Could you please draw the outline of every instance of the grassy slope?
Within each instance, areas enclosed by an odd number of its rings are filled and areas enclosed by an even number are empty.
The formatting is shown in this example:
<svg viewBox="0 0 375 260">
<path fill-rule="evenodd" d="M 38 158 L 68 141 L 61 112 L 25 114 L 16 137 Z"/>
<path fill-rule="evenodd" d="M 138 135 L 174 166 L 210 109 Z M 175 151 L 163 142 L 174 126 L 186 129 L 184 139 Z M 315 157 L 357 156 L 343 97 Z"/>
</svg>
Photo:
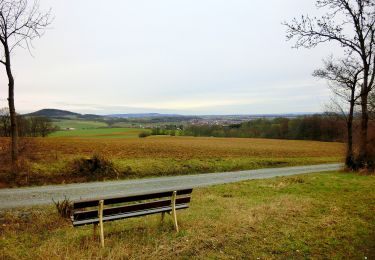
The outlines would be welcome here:
<svg viewBox="0 0 375 260">
<path fill-rule="evenodd" d="M 58 131 L 51 134 L 50 137 L 81 137 L 110 138 L 138 138 L 139 133 L 147 130 L 135 128 L 99 128 L 85 129 L 81 129 L 77 128 L 77 130 L 62 131 Z"/>
<path fill-rule="evenodd" d="M 99 258 L 114 259 L 134 258 L 141 259 L 200 259 L 204 258 L 217 259 L 339 259 L 375 259 L 375 195 L 373 191 L 375 186 L 375 177 L 341 173 L 322 173 L 243 182 L 194 190 L 190 209 L 178 212 L 180 232 L 175 234 L 171 220 L 167 217 L 165 224 L 159 224 L 160 216 L 156 215 L 114 222 L 105 224 L 106 249 L 100 249 L 98 239 L 92 240 L 92 227 L 72 228 L 69 222 L 59 218 L 52 207 L 35 209 L 29 215 L 16 211 L 3 214 L 0 227 L 0 258 L 9 259 L 54 259 L 58 258 L 81 259 Z"/>
<path fill-rule="evenodd" d="M 85 129 L 89 129 L 101 127 L 106 127 L 109 125 L 105 123 L 97 121 L 81 120 L 75 120 L 71 119 L 73 120 L 64 120 L 54 121 L 53 124 L 63 129 L 66 128 Z"/>
</svg>

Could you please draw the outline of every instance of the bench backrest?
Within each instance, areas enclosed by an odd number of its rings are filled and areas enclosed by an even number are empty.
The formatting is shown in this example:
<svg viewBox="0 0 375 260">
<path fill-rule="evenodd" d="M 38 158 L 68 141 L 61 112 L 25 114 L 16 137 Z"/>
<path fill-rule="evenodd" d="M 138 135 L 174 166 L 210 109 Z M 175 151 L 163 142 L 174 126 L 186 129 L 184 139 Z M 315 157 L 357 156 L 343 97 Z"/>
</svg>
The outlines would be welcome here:
<svg viewBox="0 0 375 260">
<path fill-rule="evenodd" d="M 111 197 L 77 201 L 73 202 L 73 213 L 71 217 L 74 226 L 77 226 L 96 223 L 98 222 L 98 206 L 100 201 L 104 202 L 103 216 L 106 217 L 105 221 L 107 221 L 129 217 L 145 215 L 169 211 L 172 203 L 172 196 L 174 191 L 162 191 L 164 192 L 148 193 L 118 197 Z M 176 209 L 187 208 L 191 198 L 192 189 L 185 189 L 183 190 L 177 190 L 176 193 L 177 196 L 175 200 Z"/>
</svg>

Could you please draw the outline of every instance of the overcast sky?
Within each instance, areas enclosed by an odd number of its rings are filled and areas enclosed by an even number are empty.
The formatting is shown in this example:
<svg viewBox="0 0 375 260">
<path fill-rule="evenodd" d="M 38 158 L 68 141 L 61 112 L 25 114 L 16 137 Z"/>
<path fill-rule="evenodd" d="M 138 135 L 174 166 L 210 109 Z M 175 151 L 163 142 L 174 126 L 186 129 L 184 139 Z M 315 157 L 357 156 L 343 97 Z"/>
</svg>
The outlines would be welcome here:
<svg viewBox="0 0 375 260">
<path fill-rule="evenodd" d="M 18 112 L 28 112 L 44 108 L 55 108 L 71 110 L 77 112 L 98 114 L 148 112 L 191 114 L 251 114 L 323 111 L 330 95 L 325 81 L 319 81 L 311 76 L 312 71 L 322 65 L 322 58 L 332 54 L 336 55 L 340 52 L 339 47 L 329 44 L 310 50 L 291 48 L 292 42 L 285 41 L 285 27 L 280 24 L 302 14 L 316 14 L 314 1 L 288 0 L 125 0 L 63 0 L 41 0 L 42 9 L 52 8 L 54 22 L 42 38 L 34 41 L 33 57 L 24 49 L 17 49 L 12 63 L 16 82 L 16 104 Z M 7 82 L 4 70 L 0 76 L 0 106 L 6 106 Z"/>
</svg>

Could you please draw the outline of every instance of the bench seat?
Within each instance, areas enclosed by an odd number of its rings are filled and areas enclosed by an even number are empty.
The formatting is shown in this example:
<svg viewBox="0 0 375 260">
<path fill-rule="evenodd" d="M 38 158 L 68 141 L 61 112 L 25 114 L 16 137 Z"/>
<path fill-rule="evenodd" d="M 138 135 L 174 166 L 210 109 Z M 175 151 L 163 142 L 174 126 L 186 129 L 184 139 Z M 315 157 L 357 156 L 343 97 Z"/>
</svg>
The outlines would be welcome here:
<svg viewBox="0 0 375 260">
<path fill-rule="evenodd" d="M 169 206 L 165 206 L 167 207 L 163 207 L 146 210 L 136 211 L 122 214 L 118 214 L 106 216 L 103 217 L 103 222 L 104 222 L 123 219 L 142 216 L 166 212 L 171 212 L 173 207 Z M 73 225 L 74 227 L 92 224 L 98 224 L 99 222 L 99 218 L 91 218 L 93 219 L 89 219 L 73 221 Z M 182 204 L 180 205 L 176 205 L 176 210 L 185 209 L 189 207 L 189 205 L 187 204 Z"/>
</svg>

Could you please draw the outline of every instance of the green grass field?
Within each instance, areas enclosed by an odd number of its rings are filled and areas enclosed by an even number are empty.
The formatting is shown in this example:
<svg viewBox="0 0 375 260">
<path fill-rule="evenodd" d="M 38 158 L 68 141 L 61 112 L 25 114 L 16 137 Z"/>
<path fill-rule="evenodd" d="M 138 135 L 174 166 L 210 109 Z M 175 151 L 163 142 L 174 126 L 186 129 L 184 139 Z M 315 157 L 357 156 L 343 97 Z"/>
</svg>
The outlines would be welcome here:
<svg viewBox="0 0 375 260">
<path fill-rule="evenodd" d="M 167 215 L 165 223 L 160 224 L 160 215 L 156 215 L 107 223 L 104 226 L 106 248 L 101 250 L 98 237 L 93 238 L 92 226 L 73 228 L 68 220 L 60 219 L 53 206 L 2 212 L 0 230 L 0 259 L 7 259 L 375 259 L 375 176 L 362 176 L 351 173 L 331 172 L 249 181 L 197 189 L 193 191 L 190 209 L 177 212 L 180 229 L 179 234 L 174 231 L 171 219 Z"/>
<path fill-rule="evenodd" d="M 109 138 L 138 138 L 138 134 L 145 131 L 150 131 L 146 129 L 134 128 L 102 128 L 82 129 L 78 129 L 78 128 L 75 130 L 70 130 L 58 131 L 53 133 L 48 136 L 51 137 L 82 137 Z"/>
<path fill-rule="evenodd" d="M 83 129 L 90 129 L 102 127 L 106 127 L 109 125 L 103 122 L 96 121 L 76 120 L 72 120 L 74 119 L 70 120 L 63 120 L 53 121 L 53 124 L 61 128 L 62 129 L 70 128 L 74 128 L 78 130 Z"/>
<path fill-rule="evenodd" d="M 88 129 L 105 128 L 110 126 L 106 123 L 107 122 L 75 119 L 62 119 L 60 120 L 54 120 L 53 123 L 54 125 L 59 127 L 62 129 L 73 128 L 77 130 L 84 130 Z M 164 123 L 160 123 L 138 122 L 118 122 L 111 125 L 111 128 L 139 128 L 143 127 L 150 128 L 155 127 L 166 124 Z M 178 122 L 168 122 L 168 124 L 176 125 L 181 124 Z"/>
</svg>

